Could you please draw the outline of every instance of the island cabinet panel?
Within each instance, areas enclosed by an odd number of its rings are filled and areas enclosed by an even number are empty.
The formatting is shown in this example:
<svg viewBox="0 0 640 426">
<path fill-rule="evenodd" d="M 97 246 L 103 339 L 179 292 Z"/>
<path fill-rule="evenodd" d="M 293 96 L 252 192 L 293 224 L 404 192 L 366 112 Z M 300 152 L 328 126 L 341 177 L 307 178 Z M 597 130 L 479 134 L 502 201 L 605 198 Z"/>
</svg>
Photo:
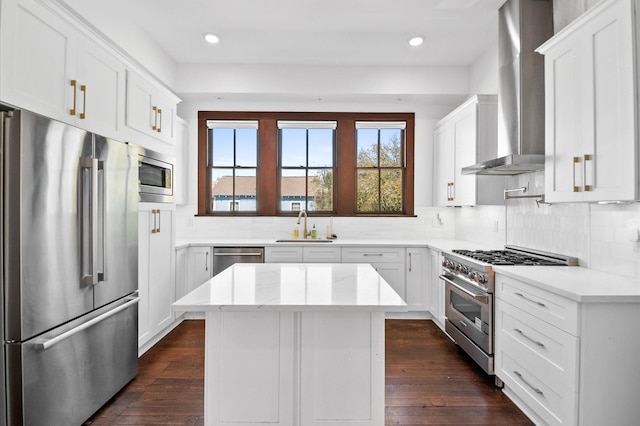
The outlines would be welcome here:
<svg viewBox="0 0 640 426">
<path fill-rule="evenodd" d="M 384 312 L 302 312 L 301 339 L 303 343 L 301 347 L 301 424 L 306 426 L 347 423 L 354 426 L 379 425 L 384 424 L 384 335 L 378 331 L 384 327 Z"/>
<path fill-rule="evenodd" d="M 205 415 L 208 425 L 234 424 L 238 426 L 259 424 L 282 425 L 295 425 L 293 416 L 295 360 L 294 343 L 294 312 L 208 312 L 207 316 L 206 339 L 207 366 L 206 385 L 207 389 Z"/>
</svg>

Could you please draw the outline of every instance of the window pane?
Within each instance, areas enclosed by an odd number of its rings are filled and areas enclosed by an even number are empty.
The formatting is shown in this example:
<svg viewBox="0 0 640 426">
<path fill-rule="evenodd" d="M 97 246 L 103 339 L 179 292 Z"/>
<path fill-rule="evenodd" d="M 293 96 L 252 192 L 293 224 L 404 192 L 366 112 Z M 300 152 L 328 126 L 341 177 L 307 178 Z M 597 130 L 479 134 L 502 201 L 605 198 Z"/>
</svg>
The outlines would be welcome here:
<svg viewBox="0 0 640 426">
<path fill-rule="evenodd" d="M 306 204 L 306 192 L 305 183 L 306 181 L 305 170 L 281 170 L 280 193 L 280 211 L 292 211 L 297 204 L 298 209 L 307 209 Z"/>
<path fill-rule="evenodd" d="M 308 136 L 308 159 L 310 167 L 333 167 L 333 139 L 334 131 L 331 129 L 309 129 Z"/>
<path fill-rule="evenodd" d="M 257 182 L 256 177 L 256 169 L 236 169 L 235 184 L 235 193 L 236 211 L 257 211 L 256 194 L 256 186 Z"/>
<path fill-rule="evenodd" d="M 375 212 L 379 211 L 379 199 L 378 176 L 378 170 L 358 170 L 357 177 L 357 212 Z"/>
<path fill-rule="evenodd" d="M 313 169 L 309 171 L 308 186 L 308 205 L 310 211 L 326 211 L 328 212 L 333 210 L 333 169 Z"/>
<path fill-rule="evenodd" d="M 357 129 L 357 167 L 378 167 L 378 129 Z"/>
<path fill-rule="evenodd" d="M 400 129 L 380 129 L 380 167 L 402 167 L 402 152 L 401 148 L 402 132 Z"/>
<path fill-rule="evenodd" d="M 306 156 L 306 129 L 281 129 L 281 150 L 282 160 L 281 165 L 284 167 L 306 167 L 307 163 Z"/>
<path fill-rule="evenodd" d="M 211 192 L 213 198 L 210 200 L 212 211 L 229 211 L 229 202 L 233 201 L 233 169 L 211 169 L 211 183 L 212 187 Z"/>
<path fill-rule="evenodd" d="M 212 162 L 212 166 L 234 166 L 234 133 L 233 129 L 221 128 L 216 128 L 211 130 Z"/>
<path fill-rule="evenodd" d="M 402 172 L 398 169 L 392 169 L 390 170 L 381 170 L 380 212 L 402 212 Z"/>
<path fill-rule="evenodd" d="M 236 166 L 249 167 L 257 167 L 257 129 L 236 129 Z"/>
</svg>

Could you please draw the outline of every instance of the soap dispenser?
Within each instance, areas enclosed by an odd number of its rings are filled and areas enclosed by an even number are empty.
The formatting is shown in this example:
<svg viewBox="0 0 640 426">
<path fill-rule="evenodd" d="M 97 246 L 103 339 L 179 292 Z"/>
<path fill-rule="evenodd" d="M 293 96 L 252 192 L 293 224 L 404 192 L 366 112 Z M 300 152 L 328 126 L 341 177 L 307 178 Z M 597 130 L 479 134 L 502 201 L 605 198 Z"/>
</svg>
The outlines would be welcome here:
<svg viewBox="0 0 640 426">
<path fill-rule="evenodd" d="M 293 231 L 293 239 L 299 239 L 300 231 L 298 226 L 294 226 Z"/>
<path fill-rule="evenodd" d="M 311 237 L 312 239 L 316 239 L 317 237 L 317 228 L 316 230 L 315 224 L 314 224 L 311 231 Z"/>
</svg>

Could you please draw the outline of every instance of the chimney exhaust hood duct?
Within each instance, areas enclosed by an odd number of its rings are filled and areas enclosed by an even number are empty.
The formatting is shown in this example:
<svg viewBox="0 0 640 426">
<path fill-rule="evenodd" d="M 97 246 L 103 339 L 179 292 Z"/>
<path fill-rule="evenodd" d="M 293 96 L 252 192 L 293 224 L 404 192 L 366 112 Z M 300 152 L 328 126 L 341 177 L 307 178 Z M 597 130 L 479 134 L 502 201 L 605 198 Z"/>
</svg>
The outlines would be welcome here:
<svg viewBox="0 0 640 426">
<path fill-rule="evenodd" d="M 544 169 L 544 57 L 534 50 L 553 35 L 553 9 L 551 0 L 508 0 L 499 10 L 498 59 L 499 72 L 498 79 L 498 125 L 497 158 L 471 166 L 462 168 L 462 174 L 491 175 L 515 175 Z"/>
</svg>

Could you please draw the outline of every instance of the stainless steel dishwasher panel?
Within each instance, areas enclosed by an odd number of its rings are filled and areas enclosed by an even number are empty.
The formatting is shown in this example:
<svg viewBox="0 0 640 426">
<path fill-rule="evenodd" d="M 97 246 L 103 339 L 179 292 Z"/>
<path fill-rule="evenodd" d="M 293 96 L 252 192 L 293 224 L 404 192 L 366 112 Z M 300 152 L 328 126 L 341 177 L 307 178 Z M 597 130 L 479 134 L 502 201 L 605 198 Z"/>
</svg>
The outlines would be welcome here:
<svg viewBox="0 0 640 426">
<path fill-rule="evenodd" d="M 264 263 L 264 247 L 221 247 L 213 249 L 213 275 L 216 275 L 235 263 Z"/>
</svg>

